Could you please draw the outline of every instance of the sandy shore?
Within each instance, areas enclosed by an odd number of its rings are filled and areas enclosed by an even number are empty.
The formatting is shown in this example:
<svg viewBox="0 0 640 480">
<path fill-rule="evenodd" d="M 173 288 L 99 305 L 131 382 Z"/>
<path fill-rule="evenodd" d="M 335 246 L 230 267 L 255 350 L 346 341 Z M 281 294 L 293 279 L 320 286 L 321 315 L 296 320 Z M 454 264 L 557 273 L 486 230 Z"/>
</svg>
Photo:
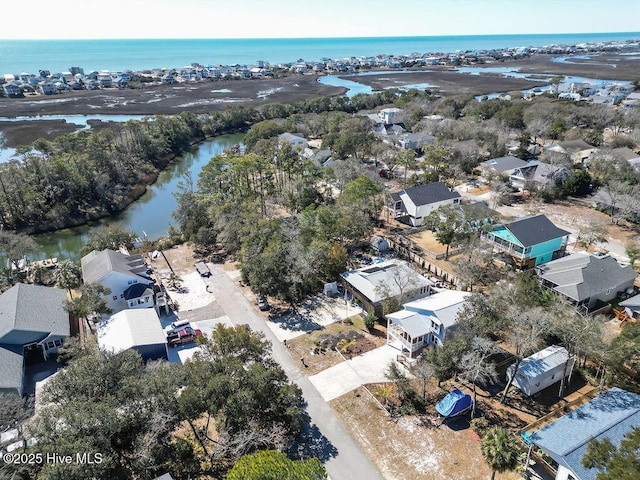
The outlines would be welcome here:
<svg viewBox="0 0 640 480">
<path fill-rule="evenodd" d="M 96 114 L 137 114 L 142 115 L 173 114 L 185 111 L 204 113 L 223 110 L 230 105 L 257 107 L 269 103 L 291 103 L 323 96 L 341 95 L 346 89 L 319 84 L 317 75 L 294 75 L 283 78 L 215 81 L 185 84 L 152 86 L 139 89 L 114 89 L 94 91 L 80 91 L 52 96 L 31 96 L 21 99 L 0 98 L 0 117 L 47 115 Z M 359 77 L 358 81 L 377 90 L 414 84 L 433 84 L 435 90 L 448 95 L 463 94 L 480 95 L 524 89 L 546 84 L 543 79 L 538 82 L 515 78 L 504 77 L 496 73 L 484 72 L 478 75 L 462 74 L 449 67 L 436 66 L 413 72 L 381 71 L 376 75 Z M 588 58 L 569 58 L 571 63 L 558 63 L 550 55 L 537 55 L 527 58 L 476 66 L 480 68 L 493 68 L 497 67 L 516 68 L 521 72 L 543 74 L 568 75 L 599 79 L 637 81 L 640 68 L 640 51 L 637 55 L 621 55 L 613 53 L 604 53 Z M 0 133 L 4 133 L 4 145 L 10 147 L 30 143 L 39 137 L 52 138 L 59 134 L 77 130 L 75 126 L 59 122 L 4 122 L 0 121 Z"/>
</svg>

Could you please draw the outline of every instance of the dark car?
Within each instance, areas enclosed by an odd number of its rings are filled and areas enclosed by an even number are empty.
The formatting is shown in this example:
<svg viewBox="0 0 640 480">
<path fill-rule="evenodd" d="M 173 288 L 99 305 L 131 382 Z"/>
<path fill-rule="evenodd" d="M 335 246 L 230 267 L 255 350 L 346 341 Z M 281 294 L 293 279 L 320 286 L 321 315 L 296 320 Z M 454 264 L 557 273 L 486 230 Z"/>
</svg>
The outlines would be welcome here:
<svg viewBox="0 0 640 480">
<path fill-rule="evenodd" d="M 270 307 L 266 299 L 263 295 L 258 295 L 256 298 L 256 302 L 258 306 L 258 307 L 261 311 L 265 311 L 269 310 Z"/>
<path fill-rule="evenodd" d="M 198 336 L 202 334 L 201 330 L 193 328 L 189 326 L 186 326 L 181 328 L 172 330 L 167 333 L 167 342 L 170 346 L 174 346 L 182 344 L 194 342 Z"/>
</svg>

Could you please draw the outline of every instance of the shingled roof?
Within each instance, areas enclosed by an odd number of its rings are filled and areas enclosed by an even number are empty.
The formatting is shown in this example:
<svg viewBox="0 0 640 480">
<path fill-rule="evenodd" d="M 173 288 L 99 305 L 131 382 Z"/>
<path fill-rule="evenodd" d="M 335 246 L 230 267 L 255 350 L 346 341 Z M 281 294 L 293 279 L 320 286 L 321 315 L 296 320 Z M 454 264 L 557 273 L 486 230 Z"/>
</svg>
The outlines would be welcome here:
<svg viewBox="0 0 640 480">
<path fill-rule="evenodd" d="M 69 314 L 64 310 L 64 303 L 67 298 L 65 291 L 60 289 L 36 285 L 18 283 L 5 292 L 0 297 L 0 344 L 22 345 L 41 340 L 50 334 L 64 336 L 70 336 Z"/>
<path fill-rule="evenodd" d="M 538 215 L 536 216 L 522 218 L 508 224 L 503 224 L 504 228 L 508 229 L 524 248 L 539 244 L 561 237 L 570 235 L 570 232 L 556 227 L 545 215 Z"/>
<path fill-rule="evenodd" d="M 129 275 L 135 275 L 140 277 L 146 281 L 150 281 L 147 267 L 143 259 L 140 255 L 126 255 L 122 253 L 107 249 L 100 251 L 93 251 L 81 258 L 81 263 L 84 283 L 98 283 L 104 276 L 113 271 L 119 272 Z"/>
<path fill-rule="evenodd" d="M 431 183 L 417 186 L 404 190 L 404 192 L 416 206 L 426 205 L 460 197 L 461 195 L 457 192 L 452 192 L 447 186 L 440 182 Z"/>
</svg>

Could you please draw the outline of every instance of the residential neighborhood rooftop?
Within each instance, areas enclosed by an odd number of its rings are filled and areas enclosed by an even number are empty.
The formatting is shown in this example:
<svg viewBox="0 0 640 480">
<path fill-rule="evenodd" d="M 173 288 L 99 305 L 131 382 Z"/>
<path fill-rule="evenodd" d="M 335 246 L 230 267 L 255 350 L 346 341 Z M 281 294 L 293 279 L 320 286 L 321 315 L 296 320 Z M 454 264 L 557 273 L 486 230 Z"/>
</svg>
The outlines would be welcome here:
<svg viewBox="0 0 640 480">
<path fill-rule="evenodd" d="M 558 238 L 570 235 L 570 232 L 557 227 L 544 215 L 536 215 L 538 216 L 525 217 L 503 225 L 518 241 L 525 248 Z"/>
<path fill-rule="evenodd" d="M 625 435 L 635 428 L 640 427 L 640 395 L 617 388 L 613 388 L 531 435 L 531 441 L 537 446 L 541 448 L 557 462 L 575 473 L 580 480 L 595 480 L 599 470 L 585 468 L 582 464 L 582 460 L 587 450 L 587 443 L 593 439 L 601 440 L 607 438 L 615 445 L 619 445 Z"/>
<path fill-rule="evenodd" d="M 444 184 L 440 182 L 435 182 L 409 188 L 399 193 L 402 194 L 404 192 L 411 200 L 416 205 L 425 205 L 442 201 L 462 197 L 458 192 L 453 192 Z"/>
</svg>

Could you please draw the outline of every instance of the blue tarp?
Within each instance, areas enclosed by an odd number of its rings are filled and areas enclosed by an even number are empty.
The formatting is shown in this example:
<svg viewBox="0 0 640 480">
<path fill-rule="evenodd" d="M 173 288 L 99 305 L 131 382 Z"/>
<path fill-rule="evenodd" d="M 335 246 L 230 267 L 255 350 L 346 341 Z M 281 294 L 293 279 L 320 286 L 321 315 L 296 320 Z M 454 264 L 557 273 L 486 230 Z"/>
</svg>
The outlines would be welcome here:
<svg viewBox="0 0 640 480">
<path fill-rule="evenodd" d="M 451 392 L 439 402 L 435 406 L 437 412 L 446 417 L 452 417 L 458 415 L 471 408 L 473 402 L 471 396 L 457 389 L 456 389 Z"/>
</svg>

